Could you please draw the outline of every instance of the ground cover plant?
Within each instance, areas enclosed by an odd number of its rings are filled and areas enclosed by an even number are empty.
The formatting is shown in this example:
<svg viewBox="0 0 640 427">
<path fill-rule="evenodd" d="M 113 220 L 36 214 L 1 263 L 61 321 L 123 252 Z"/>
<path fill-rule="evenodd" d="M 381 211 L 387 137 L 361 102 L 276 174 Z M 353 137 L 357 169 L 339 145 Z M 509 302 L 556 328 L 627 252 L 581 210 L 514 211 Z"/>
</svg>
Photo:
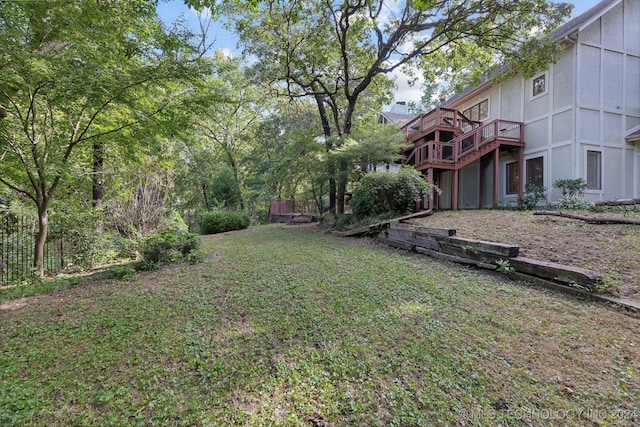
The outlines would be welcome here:
<svg viewBox="0 0 640 427">
<path fill-rule="evenodd" d="M 202 238 L 206 249 L 215 249 L 216 257 L 205 263 L 141 274 L 133 280 L 86 283 L 70 289 L 0 303 L 0 425 L 283 425 L 290 426 L 403 425 L 632 425 L 640 422 L 640 343 L 638 335 L 640 320 L 603 306 L 520 285 L 501 275 L 485 273 L 380 246 L 367 239 L 338 238 L 307 226 L 264 226 Z"/>
<path fill-rule="evenodd" d="M 590 269 L 602 275 L 608 292 L 613 295 L 640 302 L 640 225 L 610 224 L 597 225 L 571 219 L 546 216 L 535 216 L 530 212 L 523 212 L 500 210 L 467 210 L 455 212 L 439 212 L 432 216 L 411 221 L 424 226 L 456 229 L 459 236 L 516 245 L 520 246 L 520 255 L 530 258 Z M 640 212 L 588 212 L 581 211 L 580 215 L 599 217 L 615 217 L 640 219 Z"/>
</svg>

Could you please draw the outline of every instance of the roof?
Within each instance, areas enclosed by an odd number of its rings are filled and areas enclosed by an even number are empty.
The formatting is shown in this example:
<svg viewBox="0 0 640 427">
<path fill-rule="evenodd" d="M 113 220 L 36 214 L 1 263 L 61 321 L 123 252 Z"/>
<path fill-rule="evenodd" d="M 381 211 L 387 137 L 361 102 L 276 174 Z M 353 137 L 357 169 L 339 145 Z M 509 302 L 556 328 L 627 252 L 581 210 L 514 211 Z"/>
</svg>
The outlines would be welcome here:
<svg viewBox="0 0 640 427">
<path fill-rule="evenodd" d="M 389 112 L 381 112 L 380 114 L 386 118 L 387 120 L 392 122 L 399 126 L 402 126 L 413 119 L 417 116 L 412 115 L 399 113 Z"/>
<path fill-rule="evenodd" d="M 555 40 L 560 40 L 566 36 L 580 29 L 584 24 L 588 22 L 593 18 L 606 11 L 612 5 L 621 1 L 622 0 L 603 0 L 594 6 L 578 16 L 564 24 L 551 33 L 551 37 Z"/>
<path fill-rule="evenodd" d="M 591 8 L 583 13 L 562 25 L 551 33 L 552 40 L 559 41 L 578 30 L 585 24 L 589 22 L 596 17 L 602 14 L 615 4 L 623 0 L 602 0 Z M 442 107 L 446 106 L 488 82 L 508 68 L 507 63 L 492 74 L 487 76 L 483 76 L 480 84 L 476 86 L 471 86 L 467 87 L 461 92 L 455 94 L 437 106 Z"/>
<path fill-rule="evenodd" d="M 625 136 L 625 139 L 629 142 L 640 142 L 640 125 L 638 125 L 630 130 Z"/>
</svg>

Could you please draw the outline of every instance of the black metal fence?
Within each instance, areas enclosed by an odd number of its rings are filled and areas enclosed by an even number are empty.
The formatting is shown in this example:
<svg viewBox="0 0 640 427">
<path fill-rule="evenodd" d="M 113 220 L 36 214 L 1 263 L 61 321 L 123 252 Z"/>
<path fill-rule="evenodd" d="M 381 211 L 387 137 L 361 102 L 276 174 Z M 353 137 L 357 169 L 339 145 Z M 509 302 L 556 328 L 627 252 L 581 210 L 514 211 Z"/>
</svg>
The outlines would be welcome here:
<svg viewBox="0 0 640 427">
<path fill-rule="evenodd" d="M 0 215 L 0 284 L 16 283 L 31 275 L 33 270 L 35 242 L 38 228 L 38 220 L 34 217 L 9 215 Z M 67 265 L 69 254 L 65 252 L 66 244 L 62 237 L 50 237 L 45 244 L 44 253 L 44 271 L 50 273 L 64 269 Z M 55 229 L 55 223 L 49 222 L 50 231 Z M 49 234 L 53 236 L 57 236 L 54 232 Z"/>
</svg>

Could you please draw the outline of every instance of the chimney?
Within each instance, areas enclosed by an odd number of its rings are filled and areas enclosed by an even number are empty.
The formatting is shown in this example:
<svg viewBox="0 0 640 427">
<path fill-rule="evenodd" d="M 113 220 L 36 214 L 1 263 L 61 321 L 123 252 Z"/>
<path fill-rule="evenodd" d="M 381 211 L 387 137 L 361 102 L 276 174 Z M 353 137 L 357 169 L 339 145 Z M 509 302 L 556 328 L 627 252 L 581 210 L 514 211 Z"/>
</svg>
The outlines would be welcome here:
<svg viewBox="0 0 640 427">
<path fill-rule="evenodd" d="M 391 108 L 391 112 L 401 114 L 408 114 L 408 108 L 405 101 L 399 101 Z"/>
</svg>

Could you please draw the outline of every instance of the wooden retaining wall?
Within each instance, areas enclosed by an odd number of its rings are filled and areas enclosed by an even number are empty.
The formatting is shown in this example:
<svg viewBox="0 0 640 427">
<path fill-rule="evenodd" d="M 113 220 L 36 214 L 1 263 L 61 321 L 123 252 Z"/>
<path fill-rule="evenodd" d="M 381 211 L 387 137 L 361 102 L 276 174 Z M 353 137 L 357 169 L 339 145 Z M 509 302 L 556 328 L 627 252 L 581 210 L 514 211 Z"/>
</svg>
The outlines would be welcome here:
<svg viewBox="0 0 640 427">
<path fill-rule="evenodd" d="M 519 256 L 519 247 L 494 242 L 456 237 L 456 230 L 424 227 L 403 223 L 390 224 L 386 231 L 379 236 L 379 240 L 392 246 L 425 254 L 438 258 L 472 265 L 493 270 L 507 268 L 513 272 L 521 273 L 573 287 L 579 287 L 591 290 L 596 289 L 602 281 L 602 277 L 596 273 L 586 269 L 549 262 L 530 259 Z"/>
</svg>

